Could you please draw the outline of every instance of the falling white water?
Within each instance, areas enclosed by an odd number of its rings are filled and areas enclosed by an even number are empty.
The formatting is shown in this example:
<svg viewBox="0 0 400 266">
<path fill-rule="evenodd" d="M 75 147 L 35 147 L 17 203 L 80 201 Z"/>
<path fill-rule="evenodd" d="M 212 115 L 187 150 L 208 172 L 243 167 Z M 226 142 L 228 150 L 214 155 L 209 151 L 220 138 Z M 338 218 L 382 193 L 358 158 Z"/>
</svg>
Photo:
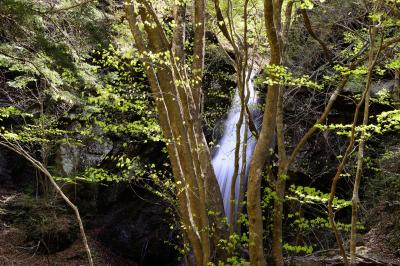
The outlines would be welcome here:
<svg viewBox="0 0 400 266">
<path fill-rule="evenodd" d="M 236 125 L 239 119 L 241 107 L 238 89 L 236 89 L 234 97 L 224 128 L 224 134 L 217 147 L 219 147 L 213 158 L 212 162 L 219 185 L 223 199 L 225 214 L 229 219 L 230 205 L 230 197 L 232 180 L 234 171 L 236 136 Z M 256 142 L 247 126 L 246 130 L 244 119 L 241 127 L 240 138 L 241 142 L 239 154 L 239 168 L 238 175 L 236 179 L 235 190 L 235 202 L 236 206 L 235 210 L 237 210 L 240 185 L 240 174 L 242 167 L 242 151 L 245 131 L 248 130 L 248 136 L 246 154 L 246 166 L 245 170 L 246 172 L 245 176 L 247 176 L 250 161 Z M 245 96 L 248 90 L 250 95 L 248 105 L 250 111 L 254 112 L 255 110 L 258 98 L 257 94 L 254 88 L 254 75 L 252 72 L 248 86 L 249 88 L 245 90 Z"/>
</svg>

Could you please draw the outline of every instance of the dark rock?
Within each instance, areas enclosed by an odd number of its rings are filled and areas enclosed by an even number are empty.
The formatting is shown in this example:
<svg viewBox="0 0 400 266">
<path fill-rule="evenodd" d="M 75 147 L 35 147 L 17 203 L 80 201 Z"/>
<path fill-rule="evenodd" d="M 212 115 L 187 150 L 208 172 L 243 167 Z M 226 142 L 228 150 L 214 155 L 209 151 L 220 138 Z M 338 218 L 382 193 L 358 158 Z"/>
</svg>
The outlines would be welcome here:
<svg viewBox="0 0 400 266">
<path fill-rule="evenodd" d="M 150 195 L 147 195 L 145 200 L 132 196 L 121 199 L 114 204 L 110 213 L 106 213 L 107 220 L 99 235 L 100 239 L 112 250 L 116 253 L 124 257 L 129 258 L 137 262 L 141 265 L 176 265 L 177 252 L 173 248 L 172 244 L 167 242 L 172 241 L 172 236 L 168 221 L 169 217 L 165 214 L 165 206 L 157 203 L 157 199 Z M 130 190 L 131 195 L 135 193 Z"/>
<path fill-rule="evenodd" d="M 10 156 L 8 151 L 3 148 L 0 148 L 0 183 L 4 184 L 12 181 L 12 169 L 10 166 Z"/>
<path fill-rule="evenodd" d="M 33 185 L 35 182 L 35 175 L 33 167 L 23 158 L 22 158 L 13 151 L 7 149 L 7 148 L 0 146 L 0 185 L 9 185 L 9 184 L 21 186 L 28 185 Z"/>
</svg>

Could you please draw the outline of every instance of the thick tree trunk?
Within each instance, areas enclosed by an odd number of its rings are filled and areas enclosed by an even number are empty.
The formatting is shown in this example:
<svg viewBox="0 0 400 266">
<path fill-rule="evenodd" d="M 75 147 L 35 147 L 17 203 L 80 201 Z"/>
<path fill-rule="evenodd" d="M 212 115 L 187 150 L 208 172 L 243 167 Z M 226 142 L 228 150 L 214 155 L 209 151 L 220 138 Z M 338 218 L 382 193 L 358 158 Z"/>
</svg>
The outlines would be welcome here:
<svg viewBox="0 0 400 266">
<path fill-rule="evenodd" d="M 216 244 L 219 239 L 224 237 L 224 227 L 216 221 L 223 216 L 223 210 L 222 199 L 212 166 L 210 153 L 202 130 L 200 118 L 200 109 L 194 98 L 195 91 L 191 86 L 184 67 L 185 15 L 185 6 L 180 4 L 174 8 L 174 17 L 177 24 L 174 30 L 172 42 L 172 49 L 161 25 L 150 3 L 144 0 L 138 0 L 140 19 L 151 23 L 145 23 L 144 32 L 140 32 L 133 2 L 126 0 L 126 11 L 129 23 L 139 51 L 145 63 L 145 67 L 156 102 L 158 112 L 160 116 L 160 123 L 163 133 L 167 140 L 167 146 L 178 190 L 177 195 L 179 202 L 179 208 L 183 229 L 187 238 L 191 245 L 196 265 L 207 265 L 211 258 L 211 250 L 216 248 Z M 192 57 L 198 58 L 197 67 L 198 73 L 202 73 L 204 54 L 204 37 L 195 41 L 199 47 Z M 215 226 L 216 235 L 213 239 L 215 243 L 211 249 L 210 236 L 210 226 Z M 204 6 L 197 2 L 199 10 L 195 12 L 199 19 L 205 21 L 201 17 L 204 12 Z M 158 56 L 164 60 L 153 61 L 146 55 L 150 53 Z M 208 210 L 213 213 L 212 219 L 213 223 L 209 223 Z M 146 36 L 148 46 L 144 45 L 146 42 L 143 36 Z M 168 56 L 172 52 L 175 56 Z"/>
</svg>

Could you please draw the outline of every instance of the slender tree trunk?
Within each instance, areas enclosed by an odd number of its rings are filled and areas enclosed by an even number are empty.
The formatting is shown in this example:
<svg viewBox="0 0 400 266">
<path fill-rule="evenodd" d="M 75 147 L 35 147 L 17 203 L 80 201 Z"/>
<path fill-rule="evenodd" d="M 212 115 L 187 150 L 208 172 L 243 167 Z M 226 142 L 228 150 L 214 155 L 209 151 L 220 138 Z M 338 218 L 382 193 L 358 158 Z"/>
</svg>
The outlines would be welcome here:
<svg viewBox="0 0 400 266">
<path fill-rule="evenodd" d="M 334 199 L 336 192 L 338 182 L 345 167 L 347 163 L 355 142 L 355 130 L 358 119 L 360 107 L 364 101 L 365 97 L 365 91 L 362 98 L 358 104 L 357 104 L 352 126 L 350 140 L 344 155 L 338 167 L 335 175 L 332 180 L 331 189 L 329 196 L 328 203 L 328 219 L 334 233 L 339 249 L 340 255 L 342 256 L 345 266 L 349 265 L 348 259 L 344 247 L 342 238 L 334 219 L 333 204 Z"/>
<path fill-rule="evenodd" d="M 394 97 L 395 103 L 398 109 L 400 106 L 400 70 L 396 69 L 398 70 L 395 70 L 395 76 L 394 93 Z"/>
<path fill-rule="evenodd" d="M 201 108 L 203 99 L 202 86 L 203 71 L 204 67 L 205 43 L 205 6 L 205 0 L 195 0 L 194 3 L 194 51 L 194 55 L 192 69 L 193 73 L 192 82 L 194 82 L 193 89 L 193 97 L 196 107 L 199 111 L 198 114 L 200 115 Z"/>
<path fill-rule="evenodd" d="M 369 89 L 372 76 L 372 72 L 379 54 L 382 49 L 383 42 L 381 40 L 381 44 L 378 50 L 375 55 L 373 43 L 373 38 L 371 38 L 371 44 L 369 56 L 368 69 L 367 80 L 365 88 L 361 98 L 356 108 L 351 129 L 351 133 L 349 143 L 347 147 L 344 155 L 337 169 L 337 171 L 332 181 L 331 189 L 328 201 L 328 219 L 333 230 L 339 247 L 340 254 L 343 258 L 344 264 L 349 265 L 348 259 L 344 247 L 342 238 L 334 219 L 333 205 L 333 201 L 335 196 L 337 187 L 337 183 L 341 177 L 341 174 L 346 166 L 354 146 L 355 141 L 356 127 L 359 115 L 360 109 L 366 98 L 369 93 Z M 375 28 L 370 27 L 370 34 L 374 35 Z"/>
<path fill-rule="evenodd" d="M 236 124 L 236 140 L 234 156 L 234 171 L 231 180 L 232 180 L 231 184 L 230 193 L 230 203 L 229 218 L 228 216 L 230 227 L 230 234 L 234 233 L 236 225 L 235 217 L 236 201 L 235 199 L 237 178 L 239 173 L 240 149 L 242 145 L 241 140 L 241 129 L 245 113 L 245 102 L 244 95 L 245 88 L 244 83 L 239 74 L 238 83 L 238 87 L 241 107 L 240 111 L 239 118 Z"/>
<path fill-rule="evenodd" d="M 272 254 L 275 262 L 275 265 L 279 266 L 283 265 L 282 235 L 282 228 L 283 208 L 287 175 L 287 158 L 285 144 L 284 133 L 283 110 L 283 93 L 284 87 L 280 86 L 280 93 L 278 103 L 277 118 L 277 132 L 278 154 L 278 161 L 279 165 L 278 170 L 278 174 L 274 184 L 275 186 L 276 197 L 274 199 L 273 226 Z"/>
<path fill-rule="evenodd" d="M 250 165 L 249 173 L 247 206 L 249 219 L 249 252 L 251 265 L 257 266 L 266 264 L 263 246 L 263 226 L 261 204 L 261 183 L 262 175 L 266 162 L 269 162 L 271 153 L 276 125 L 277 106 L 279 95 L 279 85 L 275 83 L 268 88 L 262 125 L 259 136 Z M 275 25 L 274 24 L 274 8 L 272 0 L 264 0 L 264 17 L 266 30 L 271 52 L 271 56 L 270 65 L 280 66 L 281 61 L 279 43 Z"/>
<path fill-rule="evenodd" d="M 363 120 L 361 137 L 358 149 L 357 160 L 357 166 L 356 175 L 354 183 L 352 199 L 352 205 L 351 228 L 350 251 L 350 265 L 356 265 L 356 248 L 357 240 L 356 242 L 357 234 L 357 220 L 358 206 L 360 201 L 359 198 L 359 191 L 361 179 L 363 162 L 364 151 L 365 141 L 365 128 L 368 124 L 369 108 L 369 99 L 370 97 L 369 88 L 367 88 L 368 91 L 366 97 L 364 105 L 364 115 Z"/>
<path fill-rule="evenodd" d="M 245 128 L 243 140 L 244 138 L 244 140 L 242 148 L 242 153 L 241 157 L 242 161 L 241 166 L 239 186 L 238 204 L 237 213 L 237 218 L 238 220 L 242 212 L 242 203 L 244 199 L 246 184 L 246 174 L 247 156 L 248 134 L 248 129 L 249 125 L 248 120 L 248 116 L 246 113 L 245 116 L 244 128 Z M 235 232 L 240 235 L 240 225 L 236 220 L 236 225 Z"/>
<path fill-rule="evenodd" d="M 274 259 L 275 265 L 283 265 L 283 225 L 282 221 L 284 213 L 283 212 L 283 206 L 285 197 L 285 193 L 288 168 L 287 155 L 285 143 L 284 126 L 284 92 L 285 88 L 282 84 L 279 89 L 279 97 L 277 105 L 278 105 L 276 121 L 277 133 L 278 155 L 278 173 L 274 185 L 276 196 L 274 200 L 272 246 L 272 255 Z M 286 49 L 288 42 L 288 38 L 293 9 L 293 1 L 288 1 L 285 11 L 285 21 L 281 27 L 281 34 L 280 48 L 282 65 L 285 65 L 287 59 L 285 55 Z"/>
<path fill-rule="evenodd" d="M 365 88 L 364 112 L 363 117 L 363 121 L 361 131 L 360 141 L 358 149 L 357 158 L 357 163 L 356 174 L 354 182 L 352 200 L 351 230 L 350 245 L 350 264 L 354 266 L 356 265 L 356 248 L 357 240 L 356 242 L 357 234 L 358 206 L 360 201 L 359 196 L 359 190 L 361 181 L 362 173 L 363 162 L 365 142 L 366 134 L 366 127 L 368 124 L 369 113 L 370 95 L 370 86 L 374 67 L 375 63 L 374 60 L 374 56 L 373 45 L 369 51 L 368 70 Z M 370 43 L 373 43 L 375 40 L 375 30 L 370 30 Z"/>
<path fill-rule="evenodd" d="M 228 25 L 226 24 L 219 5 L 219 0 L 214 0 L 214 4 L 216 11 L 218 23 L 218 26 L 225 37 L 229 42 L 234 50 L 235 58 L 231 58 L 234 64 L 237 75 L 238 92 L 239 92 L 241 110 L 240 111 L 239 118 L 236 124 L 236 139 L 234 165 L 234 171 L 232 176 L 232 180 L 230 194 L 230 203 L 229 208 L 230 210 L 228 219 L 230 226 L 230 233 L 234 233 L 237 229 L 237 223 L 235 214 L 236 208 L 243 198 L 244 192 L 243 190 L 245 186 L 244 181 L 246 164 L 248 163 L 245 158 L 247 142 L 247 134 L 248 122 L 245 122 L 244 134 L 246 139 L 241 143 L 242 138 L 241 133 L 241 129 L 243 125 L 243 120 L 249 120 L 249 112 L 247 104 L 250 96 L 249 91 L 245 94 L 246 88 L 248 91 L 248 84 L 253 66 L 253 60 L 250 66 L 248 62 L 249 58 L 247 34 L 248 20 L 248 0 L 244 0 L 244 11 L 243 15 L 244 21 L 244 32 L 243 41 L 240 39 L 235 31 L 234 25 L 234 21 L 232 21 L 232 2 L 228 0 L 228 8 L 227 15 Z M 238 177 L 240 178 L 239 195 L 236 195 L 235 187 Z M 242 169 L 239 169 L 240 155 L 240 148 L 242 148 Z M 254 123 L 251 119 L 251 125 L 255 128 Z M 236 197 L 238 197 L 239 202 L 235 201 Z M 238 49 L 240 45 L 242 49 Z M 255 132 L 256 130 L 251 130 Z"/>
<path fill-rule="evenodd" d="M 285 196 L 286 181 L 284 176 L 282 170 L 280 170 L 276 179 L 275 184 L 275 188 L 276 196 L 274 200 L 273 215 L 273 230 L 272 234 L 273 239 L 272 244 L 272 255 L 276 266 L 280 265 L 279 266 L 283 265 L 283 252 L 282 243 L 283 239 L 282 238 L 283 233 L 282 226 L 284 195 Z"/>
</svg>

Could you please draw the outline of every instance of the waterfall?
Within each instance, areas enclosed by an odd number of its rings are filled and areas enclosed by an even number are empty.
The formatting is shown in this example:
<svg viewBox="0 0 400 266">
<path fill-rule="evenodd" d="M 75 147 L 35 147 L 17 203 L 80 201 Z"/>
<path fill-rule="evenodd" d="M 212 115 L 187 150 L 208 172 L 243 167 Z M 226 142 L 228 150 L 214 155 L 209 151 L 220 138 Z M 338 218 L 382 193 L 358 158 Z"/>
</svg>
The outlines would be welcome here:
<svg viewBox="0 0 400 266">
<path fill-rule="evenodd" d="M 234 170 L 235 155 L 236 135 L 236 125 L 239 119 L 241 107 L 238 89 L 237 87 L 235 93 L 224 128 L 224 134 L 218 144 L 218 149 L 213 158 L 212 162 L 222 195 L 226 217 L 229 219 L 230 207 L 230 199 L 231 187 Z M 240 185 L 240 174 L 242 167 L 242 154 L 244 135 L 246 129 L 248 132 L 248 136 L 246 154 L 246 161 L 245 176 L 247 177 L 250 161 L 256 142 L 249 129 L 245 127 L 245 120 L 243 119 L 240 136 L 241 136 L 241 142 L 239 154 L 239 168 L 238 175 L 235 186 L 235 202 L 236 206 L 235 210 L 237 211 Z M 254 88 L 254 73 L 252 73 L 249 82 L 248 87 L 245 91 L 245 96 L 248 90 L 250 92 L 248 105 L 251 112 L 255 111 L 258 98 L 257 94 Z"/>
</svg>

